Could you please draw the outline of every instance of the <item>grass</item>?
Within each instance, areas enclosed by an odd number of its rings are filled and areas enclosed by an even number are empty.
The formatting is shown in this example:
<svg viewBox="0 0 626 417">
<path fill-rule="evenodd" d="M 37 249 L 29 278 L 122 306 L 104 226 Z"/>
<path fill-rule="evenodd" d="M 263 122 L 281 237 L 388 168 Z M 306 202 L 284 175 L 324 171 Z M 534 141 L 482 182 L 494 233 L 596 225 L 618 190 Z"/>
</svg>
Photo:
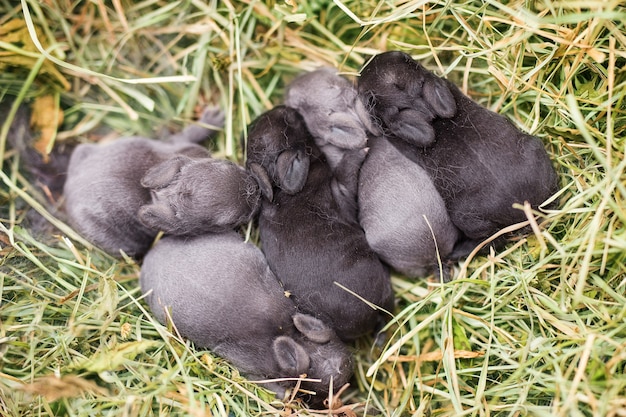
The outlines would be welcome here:
<svg viewBox="0 0 626 417">
<path fill-rule="evenodd" d="M 626 129 L 626 7 L 620 1 L 463 1 L 459 2 L 389 1 L 160 1 L 0 0 L 0 101 L 11 95 L 39 105 L 36 115 L 42 134 L 37 146 L 44 151 L 65 142 L 86 142 L 119 135 L 139 134 L 155 136 L 190 122 L 205 103 L 215 103 L 227 110 L 226 127 L 212 146 L 216 156 L 243 161 L 240 141 L 250 120 L 281 101 L 284 86 L 297 74 L 321 64 L 337 66 L 350 77 L 378 50 L 404 49 L 434 71 L 456 82 L 479 103 L 506 115 L 522 129 L 541 137 L 560 176 L 559 209 L 527 214 L 534 232 L 487 256 L 473 256 L 455 268 L 456 280 L 447 284 L 393 276 L 398 303 L 386 346 L 373 347 L 370 339 L 355 344 L 357 363 L 352 386 L 340 396 L 344 407 L 330 411 L 309 410 L 297 403 L 277 400 L 260 386 L 249 383 L 223 360 L 193 346 L 153 320 L 141 299 L 137 284 L 138 265 L 130 260 L 114 260 L 95 249 L 47 211 L 45 191 L 22 176 L 19 156 L 6 145 L 6 122 L 0 131 L 1 186 L 0 191 L 0 416 L 288 415 L 401 416 L 626 416 L 626 163 L 624 156 Z M 59 228 L 37 238 L 28 226 L 32 207 Z"/>
</svg>

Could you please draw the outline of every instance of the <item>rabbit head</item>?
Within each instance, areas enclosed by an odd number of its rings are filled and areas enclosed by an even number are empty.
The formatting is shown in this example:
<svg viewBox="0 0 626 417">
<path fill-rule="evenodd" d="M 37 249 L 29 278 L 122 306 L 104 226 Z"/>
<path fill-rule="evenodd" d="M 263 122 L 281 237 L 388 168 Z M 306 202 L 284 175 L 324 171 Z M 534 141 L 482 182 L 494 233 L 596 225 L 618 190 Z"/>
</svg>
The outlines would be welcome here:
<svg viewBox="0 0 626 417">
<path fill-rule="evenodd" d="M 430 146 L 434 140 L 435 135 L 430 122 L 435 118 L 451 118 L 456 112 L 456 105 L 455 100 L 446 83 L 441 79 L 423 67 L 407 54 L 399 51 L 392 51 L 377 55 L 362 69 L 358 82 L 358 91 L 365 103 L 366 107 L 371 108 L 373 113 L 392 134 L 418 146 Z"/>
<path fill-rule="evenodd" d="M 151 168 L 141 180 L 142 186 L 151 190 L 152 203 L 140 207 L 138 214 L 140 221 L 149 227 L 163 231 L 168 234 L 185 235 L 192 235 L 209 232 L 218 232 L 248 222 L 257 210 L 260 198 L 258 186 L 252 177 L 242 168 L 229 161 L 210 158 L 193 159 L 179 154 Z"/>
<path fill-rule="evenodd" d="M 370 120 L 369 114 L 361 101 L 353 84 L 345 78 L 339 75 L 334 68 L 322 68 L 303 74 L 294 80 L 287 88 L 285 96 L 285 104 L 296 109 L 302 114 L 309 130 L 315 138 L 318 146 L 332 145 L 344 149 L 354 149 L 365 148 L 367 141 L 367 132 L 376 130 Z"/>
<path fill-rule="evenodd" d="M 293 337 L 287 336 L 278 336 L 273 343 L 273 350 L 279 369 L 278 374 L 294 377 L 305 377 L 301 382 L 300 387 L 303 396 L 307 398 L 308 404 L 316 404 L 324 400 L 332 387 L 335 391 L 348 383 L 353 373 L 352 357 L 346 345 L 341 342 L 334 331 L 322 321 L 308 314 L 297 313 L 293 317 L 293 321 L 296 331 Z M 281 388 L 288 388 L 294 385 L 292 381 L 288 385 Z M 273 390 L 280 391 L 281 387 L 275 386 Z M 316 396 L 310 396 L 307 392 L 314 392 Z"/>
</svg>

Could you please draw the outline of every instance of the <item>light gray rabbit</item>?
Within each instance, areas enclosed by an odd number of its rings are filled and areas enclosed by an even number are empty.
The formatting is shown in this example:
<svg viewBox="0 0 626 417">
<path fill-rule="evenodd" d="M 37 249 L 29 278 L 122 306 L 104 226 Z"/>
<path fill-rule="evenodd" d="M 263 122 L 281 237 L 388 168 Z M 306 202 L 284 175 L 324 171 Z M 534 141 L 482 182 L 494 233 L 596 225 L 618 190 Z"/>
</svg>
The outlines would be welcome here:
<svg viewBox="0 0 626 417">
<path fill-rule="evenodd" d="M 336 69 L 328 67 L 324 67 L 301 75 L 288 85 L 285 94 L 285 105 L 296 109 L 302 116 L 317 145 L 326 156 L 329 165 L 334 172 L 346 154 L 345 150 L 353 150 L 366 148 L 367 142 L 367 131 L 374 131 L 374 127 L 370 120 L 370 116 L 359 97 L 355 86 L 345 78 L 339 75 Z"/>
<path fill-rule="evenodd" d="M 64 186 L 65 206 L 69 223 L 88 240 L 114 256 L 120 256 L 120 250 L 133 257 L 141 257 L 148 249 L 159 230 L 172 234 L 194 234 L 228 229 L 249 220 L 258 205 L 258 190 L 255 182 L 243 169 L 228 161 L 212 159 L 208 151 L 196 143 L 211 136 L 213 130 L 199 126 L 191 126 L 166 143 L 142 137 L 127 137 L 105 144 L 81 144 L 73 152 L 69 163 L 67 179 Z M 215 109 L 206 109 L 200 121 L 214 126 L 223 124 L 223 113 Z"/>
<path fill-rule="evenodd" d="M 248 131 L 247 167 L 257 178 L 264 197 L 259 215 L 259 226 L 262 249 L 273 271 L 302 311 L 319 317 L 331 325 L 342 339 L 350 340 L 372 332 L 387 319 L 387 314 L 372 307 L 373 304 L 387 311 L 393 310 L 393 295 L 388 271 L 369 246 L 355 214 L 341 202 L 343 195 L 334 191 L 333 184 L 338 182 L 329 168 L 324 155 L 316 145 L 301 116 L 295 109 L 285 106 L 277 106 L 255 119 Z M 352 181 L 357 185 L 356 173 Z"/>
<path fill-rule="evenodd" d="M 446 258 L 453 248 L 458 238 L 458 231 L 449 218 L 444 202 L 428 174 L 422 167 L 409 159 L 383 136 L 371 136 L 369 140 L 369 152 L 361 168 L 359 179 L 359 221 L 365 232 L 368 243 L 381 259 L 397 271 L 411 277 L 424 275 L 438 269 L 438 255 L 445 264 Z M 444 274 L 444 280 L 450 278 Z"/>
<path fill-rule="evenodd" d="M 210 234 L 188 238 L 170 236 L 162 238 L 145 256 L 140 275 L 140 284 L 150 309 L 161 323 L 166 323 L 166 310 L 170 311 L 172 321 L 181 335 L 194 342 L 197 347 L 207 348 L 229 361 L 252 380 L 306 377 L 320 382 L 303 381 L 300 388 L 316 392 L 313 398 L 303 394 L 308 404 L 319 404 L 327 397 L 330 381 L 336 389 L 347 383 L 352 374 L 352 360 L 349 351 L 326 324 L 311 316 L 298 313 L 293 301 L 287 296 L 269 267 L 261 251 L 256 246 L 244 242 L 236 232 L 227 232 L 220 234 Z M 295 387 L 295 380 L 263 384 L 283 398 L 286 389 Z"/>
<path fill-rule="evenodd" d="M 367 139 L 369 133 L 379 131 L 372 125 L 370 116 L 359 97 L 355 86 L 345 78 L 339 75 L 335 68 L 324 67 L 299 76 L 286 87 L 285 104 L 297 110 L 303 118 L 308 130 L 312 135 L 315 143 L 324 155 L 333 175 L 332 190 L 343 212 L 350 218 L 357 218 L 358 173 L 367 151 Z"/>
<path fill-rule="evenodd" d="M 141 180 L 141 185 L 151 191 L 151 202 L 142 206 L 138 212 L 139 221 L 155 230 L 161 230 L 167 234 L 184 235 L 192 235 L 231 229 L 238 225 L 249 222 L 258 209 L 260 202 L 260 193 L 258 185 L 254 178 L 243 168 L 229 161 L 210 158 L 195 159 L 184 155 L 180 155 L 168 159 L 152 167 Z"/>
</svg>

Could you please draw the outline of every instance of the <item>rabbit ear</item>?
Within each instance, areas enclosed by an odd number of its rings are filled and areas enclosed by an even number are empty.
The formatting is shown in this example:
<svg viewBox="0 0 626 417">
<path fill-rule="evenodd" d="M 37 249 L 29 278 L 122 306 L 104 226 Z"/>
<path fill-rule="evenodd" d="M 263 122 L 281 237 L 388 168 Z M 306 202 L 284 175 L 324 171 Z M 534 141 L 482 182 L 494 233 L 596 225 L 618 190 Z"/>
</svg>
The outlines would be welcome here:
<svg viewBox="0 0 626 417">
<path fill-rule="evenodd" d="M 254 162 L 248 163 L 248 168 L 251 174 L 258 184 L 261 192 L 264 197 L 269 201 L 273 201 L 273 188 L 272 183 L 267 172 L 260 164 Z"/>
<path fill-rule="evenodd" d="M 285 336 L 279 336 L 274 340 L 273 347 L 275 357 L 282 372 L 284 372 L 285 376 L 298 376 L 307 372 L 310 364 L 310 360 L 308 355 L 303 347 L 297 343 L 292 338 Z"/>
<path fill-rule="evenodd" d="M 331 340 L 333 334 L 333 330 L 320 320 L 310 315 L 298 313 L 293 316 L 293 321 L 296 328 L 308 339 L 317 343 L 325 343 Z"/>
<path fill-rule="evenodd" d="M 141 186 L 148 188 L 162 188 L 170 184 L 175 177 L 180 171 L 182 167 L 192 161 L 191 158 L 184 156 L 177 156 L 166 160 L 156 165 L 149 169 L 141 180 Z"/>
<path fill-rule="evenodd" d="M 431 124 L 426 120 L 421 112 L 409 109 L 405 109 L 390 117 L 388 121 L 388 128 L 394 135 L 416 146 L 423 147 L 428 147 L 434 142 L 435 134 Z"/>
<path fill-rule="evenodd" d="M 330 128 L 330 134 L 325 138 L 327 142 L 343 149 L 351 149 L 362 148 L 366 146 L 367 139 L 364 126 L 360 122 L 360 120 L 355 120 L 354 116 L 350 114 L 341 112 L 336 112 L 327 117 L 327 122 Z"/>
<path fill-rule="evenodd" d="M 150 204 L 142 206 L 138 211 L 138 217 L 140 222 L 151 229 L 157 230 L 161 230 L 169 234 L 173 234 L 176 227 L 175 225 L 177 221 L 175 214 L 169 205 L 160 203 Z"/>
<path fill-rule="evenodd" d="M 276 166 L 279 185 L 281 189 L 290 194 L 295 194 L 302 190 L 306 182 L 308 175 L 310 162 L 310 158 L 301 150 L 285 150 L 278 156 Z"/>
<path fill-rule="evenodd" d="M 370 132 L 376 135 L 380 135 L 381 134 L 380 130 L 372 121 L 370 113 L 367 110 L 363 102 L 359 96 L 357 96 L 354 101 L 354 109 L 359 119 L 365 128 Z"/>
<path fill-rule="evenodd" d="M 443 118 L 452 118 L 456 113 L 456 103 L 446 81 L 434 75 L 426 77 L 423 88 L 423 96 L 425 100 L 436 115 Z"/>
</svg>

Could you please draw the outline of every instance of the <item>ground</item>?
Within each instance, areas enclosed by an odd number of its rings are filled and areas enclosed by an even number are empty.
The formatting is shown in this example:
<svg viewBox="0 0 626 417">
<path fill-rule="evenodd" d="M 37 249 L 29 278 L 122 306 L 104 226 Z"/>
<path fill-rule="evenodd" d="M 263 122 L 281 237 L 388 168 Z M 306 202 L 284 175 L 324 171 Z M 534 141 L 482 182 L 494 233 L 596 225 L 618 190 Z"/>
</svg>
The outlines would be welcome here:
<svg viewBox="0 0 626 417">
<path fill-rule="evenodd" d="M 465 260 L 454 268 L 455 281 L 441 285 L 432 277 L 416 279 L 392 276 L 398 306 L 382 347 L 365 338 L 353 346 L 357 360 L 353 384 L 339 395 L 334 411 L 316 411 L 273 395 L 244 379 L 228 363 L 178 337 L 174 329 L 157 324 L 142 301 L 137 282 L 139 265 L 130 259 L 116 260 L 93 248 L 55 214 L 51 193 L 29 178 L 16 151 L 6 143 L 11 110 L 0 119 L 1 206 L 0 213 L 0 416 L 291 415 L 426 416 L 626 416 L 626 299 L 625 170 L 626 8 L 620 1 L 555 2 L 550 0 L 497 2 L 351 1 L 150 1 L 0 1 L 0 101 L 26 102 L 33 110 L 33 148 L 42 155 L 63 144 L 106 140 L 133 133 L 156 137 L 192 122 L 207 103 L 226 109 L 226 126 L 210 146 L 215 156 L 242 163 L 246 127 L 257 115 L 281 102 L 285 85 L 301 72 L 325 65 L 336 67 L 347 77 L 354 77 L 371 56 L 383 50 L 402 49 L 439 75 L 454 81 L 477 102 L 510 118 L 519 128 L 541 138 L 559 175 L 558 209 L 528 213 L 534 232 L 509 243 L 503 250 Z M 30 227 L 37 216 L 44 216 L 39 228 Z M 252 242 L 258 238 L 253 228 L 247 231 Z"/>
</svg>

